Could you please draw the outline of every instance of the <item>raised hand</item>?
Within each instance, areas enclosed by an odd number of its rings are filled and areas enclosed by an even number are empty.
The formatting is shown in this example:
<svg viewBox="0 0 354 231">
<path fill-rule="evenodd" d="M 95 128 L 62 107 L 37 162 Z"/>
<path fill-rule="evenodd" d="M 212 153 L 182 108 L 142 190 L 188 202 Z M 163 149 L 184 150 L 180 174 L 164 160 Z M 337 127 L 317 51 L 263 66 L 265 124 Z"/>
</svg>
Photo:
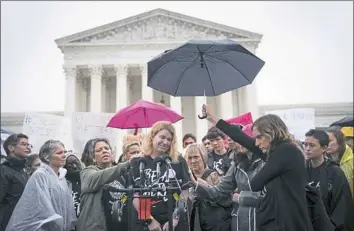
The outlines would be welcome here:
<svg viewBox="0 0 354 231">
<path fill-rule="evenodd" d="M 203 114 L 208 121 L 214 124 L 216 124 L 219 120 L 219 118 L 214 115 L 211 110 L 208 106 L 209 105 L 203 104 L 202 108 Z"/>
</svg>

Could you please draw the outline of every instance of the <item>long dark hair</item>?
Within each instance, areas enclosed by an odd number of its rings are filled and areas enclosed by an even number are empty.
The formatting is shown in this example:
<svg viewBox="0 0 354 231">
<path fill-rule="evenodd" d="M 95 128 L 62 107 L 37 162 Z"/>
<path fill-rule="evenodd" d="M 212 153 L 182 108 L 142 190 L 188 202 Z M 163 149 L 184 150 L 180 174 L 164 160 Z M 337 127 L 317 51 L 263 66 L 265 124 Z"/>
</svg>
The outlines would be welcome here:
<svg viewBox="0 0 354 231">
<path fill-rule="evenodd" d="M 338 146 L 339 146 L 338 151 L 338 155 L 340 161 L 342 157 L 343 156 L 346 149 L 345 135 L 344 137 L 344 135 L 338 127 L 331 127 L 327 129 L 327 132 L 333 134 L 334 137 L 336 138 Z"/>
<path fill-rule="evenodd" d="M 97 139 L 92 139 L 88 141 L 87 142 L 85 145 L 84 150 L 81 157 L 81 161 L 83 162 L 86 167 L 95 164 L 94 160 L 95 146 L 98 142 L 105 142 L 109 147 L 112 150 L 111 146 L 108 140 L 109 139 L 101 138 L 95 138 Z"/>
<path fill-rule="evenodd" d="M 261 135 L 263 135 L 267 136 L 270 140 L 271 146 L 273 146 L 284 141 L 289 141 L 295 143 L 294 139 L 293 139 L 291 134 L 289 132 L 288 128 L 284 122 L 279 116 L 272 114 L 268 114 L 259 118 L 254 122 L 252 126 L 252 131 L 256 126 Z"/>
</svg>

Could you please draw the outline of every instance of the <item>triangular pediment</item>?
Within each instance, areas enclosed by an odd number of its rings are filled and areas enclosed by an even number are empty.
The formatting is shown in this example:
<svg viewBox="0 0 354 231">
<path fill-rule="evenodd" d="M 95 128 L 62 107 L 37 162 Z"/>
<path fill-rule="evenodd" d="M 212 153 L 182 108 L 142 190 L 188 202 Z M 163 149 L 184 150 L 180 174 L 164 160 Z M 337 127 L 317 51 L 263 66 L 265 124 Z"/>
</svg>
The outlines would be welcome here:
<svg viewBox="0 0 354 231">
<path fill-rule="evenodd" d="M 219 39 L 250 40 L 256 41 L 261 39 L 262 35 L 255 33 L 227 26 L 200 19 L 177 13 L 161 9 L 157 9 L 108 24 L 58 39 L 55 41 L 59 46 L 68 44 L 116 42 L 119 43 L 129 43 L 153 41 L 167 41 L 165 40 L 183 41 L 191 39 L 208 39 L 206 40 Z"/>
</svg>

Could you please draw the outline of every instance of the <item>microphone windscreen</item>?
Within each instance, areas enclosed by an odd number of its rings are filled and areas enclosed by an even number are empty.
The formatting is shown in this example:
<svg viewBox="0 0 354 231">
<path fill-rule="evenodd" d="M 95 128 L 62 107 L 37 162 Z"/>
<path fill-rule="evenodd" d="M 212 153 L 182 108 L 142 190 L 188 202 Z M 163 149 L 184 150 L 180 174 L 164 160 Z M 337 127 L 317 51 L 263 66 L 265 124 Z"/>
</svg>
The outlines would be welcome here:
<svg viewBox="0 0 354 231">
<path fill-rule="evenodd" d="M 161 163 L 165 162 L 164 161 L 164 159 L 162 157 L 158 156 L 154 158 L 154 164 Z"/>
<path fill-rule="evenodd" d="M 172 158 L 168 155 L 164 155 L 162 158 L 165 163 L 171 163 L 172 162 Z"/>
<path fill-rule="evenodd" d="M 140 157 L 138 160 L 138 164 L 143 163 L 146 165 L 147 165 L 147 157 Z"/>
</svg>

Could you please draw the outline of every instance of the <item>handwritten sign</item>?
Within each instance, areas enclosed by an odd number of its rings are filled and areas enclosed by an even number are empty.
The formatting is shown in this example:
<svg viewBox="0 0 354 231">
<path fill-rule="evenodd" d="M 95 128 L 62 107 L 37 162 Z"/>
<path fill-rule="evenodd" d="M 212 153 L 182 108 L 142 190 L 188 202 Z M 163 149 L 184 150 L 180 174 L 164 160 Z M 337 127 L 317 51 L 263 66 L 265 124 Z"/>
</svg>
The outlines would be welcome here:
<svg viewBox="0 0 354 231">
<path fill-rule="evenodd" d="M 70 119 L 62 116 L 53 115 L 49 114 L 37 113 L 26 113 L 24 120 L 22 129 L 22 133 L 26 134 L 29 138 L 29 142 L 33 145 L 32 153 L 38 153 L 41 146 L 48 140 L 52 139 L 56 140 L 60 140 L 65 146 L 67 150 L 72 149 L 72 142 L 70 126 Z"/>
<path fill-rule="evenodd" d="M 83 152 L 86 142 L 91 139 L 98 138 L 104 138 L 108 139 L 111 145 L 113 150 L 115 150 L 116 143 L 117 139 L 117 129 L 106 127 L 110 119 L 114 114 L 112 113 L 102 113 L 80 112 L 76 112 L 72 114 L 72 133 L 74 150 L 80 154 Z"/>
<path fill-rule="evenodd" d="M 268 111 L 264 113 L 267 114 L 275 114 L 279 116 L 285 123 L 288 127 L 289 130 L 291 134 L 293 134 L 295 138 L 301 140 L 302 142 L 305 138 L 305 133 L 309 131 L 310 129 L 314 129 L 315 127 L 315 113 L 314 108 L 299 108 L 295 109 L 290 109 L 280 110 Z"/>
</svg>

